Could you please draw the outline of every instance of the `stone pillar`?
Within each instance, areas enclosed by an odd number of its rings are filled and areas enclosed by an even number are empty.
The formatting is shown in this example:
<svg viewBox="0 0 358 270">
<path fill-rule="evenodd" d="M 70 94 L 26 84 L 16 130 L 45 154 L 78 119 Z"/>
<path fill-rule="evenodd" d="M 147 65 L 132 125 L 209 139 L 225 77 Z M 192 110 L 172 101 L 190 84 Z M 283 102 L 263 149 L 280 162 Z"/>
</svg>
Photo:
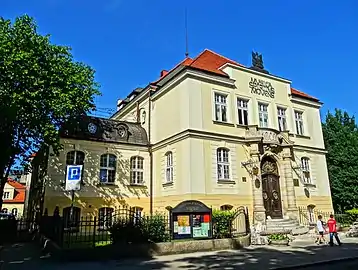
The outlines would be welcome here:
<svg viewBox="0 0 358 270">
<path fill-rule="evenodd" d="M 258 170 L 258 171 L 257 175 L 252 174 L 252 180 L 253 200 L 253 218 L 254 224 L 259 224 L 257 223 L 266 224 L 266 216 L 262 192 L 261 167 L 260 169 L 260 166 L 259 153 L 257 152 L 253 152 L 255 153 L 251 153 L 251 158 L 254 163 L 253 165 L 257 166 Z"/>
<path fill-rule="evenodd" d="M 291 154 L 289 153 L 289 149 L 287 149 L 286 153 L 283 154 L 283 168 L 285 180 L 287 197 L 287 203 L 288 207 L 287 210 L 287 214 L 290 218 L 294 219 L 298 219 L 298 211 L 295 193 L 295 190 L 293 180 L 293 175 L 291 163 Z"/>
</svg>

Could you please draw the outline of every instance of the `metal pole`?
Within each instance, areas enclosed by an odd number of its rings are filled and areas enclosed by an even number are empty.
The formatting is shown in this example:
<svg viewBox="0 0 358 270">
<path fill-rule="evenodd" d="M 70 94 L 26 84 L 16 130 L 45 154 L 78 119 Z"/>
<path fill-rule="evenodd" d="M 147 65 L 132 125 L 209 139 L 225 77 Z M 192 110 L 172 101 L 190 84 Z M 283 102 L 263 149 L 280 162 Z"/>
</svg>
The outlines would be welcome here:
<svg viewBox="0 0 358 270">
<path fill-rule="evenodd" d="M 72 228 L 73 224 L 73 219 L 74 205 L 75 191 L 73 190 L 71 190 L 71 201 L 70 216 L 70 225 Z"/>
</svg>

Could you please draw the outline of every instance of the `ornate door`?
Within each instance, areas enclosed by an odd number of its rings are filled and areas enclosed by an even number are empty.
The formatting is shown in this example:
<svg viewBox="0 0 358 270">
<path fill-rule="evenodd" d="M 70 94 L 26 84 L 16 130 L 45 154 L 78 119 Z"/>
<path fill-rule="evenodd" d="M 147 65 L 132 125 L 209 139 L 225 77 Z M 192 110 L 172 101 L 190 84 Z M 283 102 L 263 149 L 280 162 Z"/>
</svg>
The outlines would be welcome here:
<svg viewBox="0 0 358 270">
<path fill-rule="evenodd" d="M 266 212 L 266 217 L 270 216 L 273 219 L 278 219 L 283 217 L 282 212 L 282 206 L 280 190 L 279 178 L 278 173 L 277 166 L 275 162 L 270 160 L 268 160 L 263 163 L 262 170 L 262 186 L 264 205 Z"/>
</svg>

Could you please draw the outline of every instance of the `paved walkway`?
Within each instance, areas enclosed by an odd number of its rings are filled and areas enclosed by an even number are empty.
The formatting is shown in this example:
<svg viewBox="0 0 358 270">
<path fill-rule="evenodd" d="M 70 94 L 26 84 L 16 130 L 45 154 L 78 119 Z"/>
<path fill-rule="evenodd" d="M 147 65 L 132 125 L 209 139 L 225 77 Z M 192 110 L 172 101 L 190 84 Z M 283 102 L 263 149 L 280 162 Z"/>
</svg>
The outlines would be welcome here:
<svg viewBox="0 0 358 270">
<path fill-rule="evenodd" d="M 59 264 L 45 258 L 40 259 L 41 253 L 38 248 L 30 244 L 5 247 L 0 253 L 0 260 L 4 261 L 0 267 L 1 270 L 41 269 L 46 270 L 55 270 L 59 269 L 74 270 L 88 270 L 97 269 L 104 267 L 107 269 L 165 269 L 190 269 L 194 270 L 205 269 L 244 269 L 248 270 L 255 269 L 275 269 L 281 267 L 318 261 L 348 257 L 358 255 L 358 239 L 344 239 L 344 244 L 340 247 L 318 246 L 306 241 L 297 241 L 293 243 L 291 247 L 286 247 L 276 248 L 268 246 L 255 246 L 235 251 L 230 250 L 226 251 L 208 252 L 162 256 L 145 261 L 139 260 L 98 262 L 65 263 Z"/>
</svg>

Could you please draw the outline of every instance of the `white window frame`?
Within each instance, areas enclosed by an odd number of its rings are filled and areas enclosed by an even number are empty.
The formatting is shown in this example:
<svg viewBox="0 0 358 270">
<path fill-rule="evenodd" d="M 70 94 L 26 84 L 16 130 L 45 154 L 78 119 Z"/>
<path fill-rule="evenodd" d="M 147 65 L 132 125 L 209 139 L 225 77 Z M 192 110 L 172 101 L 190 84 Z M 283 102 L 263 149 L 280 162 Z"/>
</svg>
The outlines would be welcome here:
<svg viewBox="0 0 358 270">
<path fill-rule="evenodd" d="M 269 126 L 269 112 L 268 114 L 269 109 L 269 105 L 267 103 L 259 102 L 258 103 L 258 109 L 259 123 L 259 127 L 264 128 L 268 128 Z M 264 119 L 266 119 L 266 126 L 264 120 Z M 263 108 L 266 108 L 266 110 L 263 110 Z"/>
<path fill-rule="evenodd" d="M 238 121 L 237 121 L 239 125 L 248 125 L 249 123 L 249 111 L 248 107 L 249 105 L 249 100 L 239 97 L 237 99 L 237 113 Z M 240 123 L 240 122 L 240 117 L 241 115 L 242 123 Z M 246 113 L 246 124 L 245 121 L 245 111 Z"/>
<path fill-rule="evenodd" d="M 166 162 L 165 175 L 166 179 L 166 183 L 172 183 L 174 180 L 174 175 L 173 158 L 173 152 L 170 151 L 165 154 Z"/>
<path fill-rule="evenodd" d="M 286 131 L 287 129 L 287 114 L 286 116 L 287 109 L 283 107 L 278 106 L 277 109 L 278 128 L 279 131 Z"/>
<path fill-rule="evenodd" d="M 218 181 L 223 180 L 230 180 L 230 150 L 226 148 L 221 148 L 223 147 L 216 149 L 217 159 L 217 177 Z"/>
<path fill-rule="evenodd" d="M 100 156 L 100 183 L 103 184 L 114 184 L 116 180 L 116 178 L 117 156 L 113 154 L 109 153 L 108 153 Z M 111 156 L 115 157 L 115 166 L 109 166 L 109 161 Z M 106 180 L 104 181 L 102 181 L 101 176 L 101 171 L 103 171 L 106 170 Z M 103 156 L 106 156 L 106 166 L 102 166 L 101 161 Z M 110 171 L 112 174 L 114 171 L 114 179 L 110 181 L 109 180 L 109 175 Z"/>
<path fill-rule="evenodd" d="M 3 200 L 6 200 L 10 198 L 10 192 L 8 191 L 4 191 L 3 194 Z"/>
<path fill-rule="evenodd" d="M 307 157 L 302 157 L 301 160 L 302 179 L 302 181 L 306 184 L 312 184 L 311 169 L 310 159 Z"/>
<path fill-rule="evenodd" d="M 143 185 L 144 183 L 144 158 L 139 156 L 132 156 L 130 160 L 130 184 L 133 185 Z"/>
<path fill-rule="evenodd" d="M 214 117 L 215 121 L 222 122 L 226 123 L 229 122 L 229 95 L 225 93 L 218 92 L 214 92 Z M 223 110 L 225 110 L 225 114 L 223 114 Z"/>
<path fill-rule="evenodd" d="M 304 130 L 304 125 L 303 112 L 298 110 L 294 110 L 295 126 L 295 130 L 297 135 L 304 135 L 305 129 Z"/>
</svg>

